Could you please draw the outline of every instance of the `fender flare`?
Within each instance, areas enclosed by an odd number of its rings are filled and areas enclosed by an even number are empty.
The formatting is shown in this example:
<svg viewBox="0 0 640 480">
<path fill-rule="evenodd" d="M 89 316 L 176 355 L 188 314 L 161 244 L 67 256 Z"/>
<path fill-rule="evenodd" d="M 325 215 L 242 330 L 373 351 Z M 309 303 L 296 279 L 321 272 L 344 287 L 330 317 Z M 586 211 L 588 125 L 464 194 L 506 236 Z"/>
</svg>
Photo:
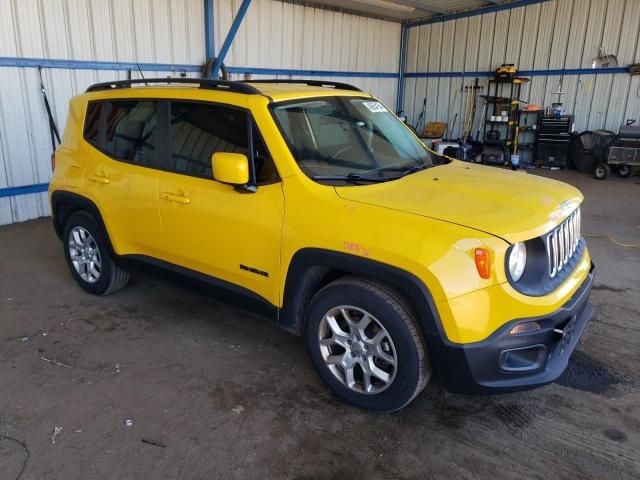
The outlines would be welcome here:
<svg viewBox="0 0 640 480">
<path fill-rule="evenodd" d="M 295 253 L 290 262 L 286 278 L 284 290 L 283 305 L 279 313 L 278 323 L 284 329 L 299 334 L 304 330 L 305 309 L 312 297 L 320 287 L 327 283 L 327 278 L 331 276 L 331 272 L 354 275 L 378 281 L 395 289 L 404 296 L 413 310 L 425 337 L 436 335 L 440 338 L 442 331 L 439 315 L 432 296 L 425 284 L 413 274 L 399 268 L 373 260 L 337 251 L 313 248 L 304 248 Z"/>
<path fill-rule="evenodd" d="M 112 255 L 116 256 L 105 224 L 101 213 L 96 204 L 91 200 L 81 195 L 66 191 L 58 190 L 51 193 L 51 204 L 52 218 L 55 231 L 59 239 L 62 239 L 65 221 L 68 216 L 77 211 L 82 210 L 86 211 L 92 215 L 106 234 L 107 239 L 110 251 Z"/>
</svg>

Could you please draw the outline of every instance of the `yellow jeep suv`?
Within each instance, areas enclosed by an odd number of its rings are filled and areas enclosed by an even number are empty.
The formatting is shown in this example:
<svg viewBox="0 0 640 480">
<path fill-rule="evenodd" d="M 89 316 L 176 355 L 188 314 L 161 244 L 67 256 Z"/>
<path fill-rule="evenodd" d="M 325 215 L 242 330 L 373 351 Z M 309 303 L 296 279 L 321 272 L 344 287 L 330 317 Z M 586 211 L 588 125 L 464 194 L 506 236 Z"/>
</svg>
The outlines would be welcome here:
<svg viewBox="0 0 640 480">
<path fill-rule="evenodd" d="M 593 280 L 593 267 L 580 230 L 581 193 L 571 186 L 548 179 L 453 160 L 430 152 L 399 119 L 374 97 L 348 85 L 333 82 L 276 80 L 240 82 L 186 79 L 148 79 L 97 84 L 72 99 L 62 144 L 55 154 L 55 169 L 49 192 L 55 230 L 62 241 L 70 271 L 81 287 L 93 294 L 106 295 L 124 287 L 130 277 L 124 267 L 128 260 L 147 262 L 230 289 L 288 331 L 304 335 L 312 363 L 321 377 L 340 398 L 365 409 L 397 411 L 415 398 L 434 374 L 449 391 L 465 393 L 519 390 L 552 382 L 562 373 L 592 313 L 588 300 Z"/>
</svg>

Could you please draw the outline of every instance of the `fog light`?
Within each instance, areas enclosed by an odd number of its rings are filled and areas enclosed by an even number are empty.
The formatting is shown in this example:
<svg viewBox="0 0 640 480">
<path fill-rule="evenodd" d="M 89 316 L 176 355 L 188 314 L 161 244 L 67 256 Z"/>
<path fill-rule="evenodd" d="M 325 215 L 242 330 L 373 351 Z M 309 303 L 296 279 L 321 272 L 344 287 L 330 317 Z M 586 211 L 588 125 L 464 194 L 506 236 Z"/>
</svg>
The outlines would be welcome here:
<svg viewBox="0 0 640 480">
<path fill-rule="evenodd" d="M 542 367 L 545 362 L 547 351 L 546 346 L 540 344 L 503 351 L 500 356 L 499 363 L 501 369 L 510 372 L 524 372 L 536 370 Z"/>
<path fill-rule="evenodd" d="M 528 333 L 535 331 L 540 330 L 541 326 L 537 321 L 532 321 L 528 322 L 521 323 L 515 326 L 511 329 L 510 334 L 515 335 L 515 334 Z"/>
</svg>

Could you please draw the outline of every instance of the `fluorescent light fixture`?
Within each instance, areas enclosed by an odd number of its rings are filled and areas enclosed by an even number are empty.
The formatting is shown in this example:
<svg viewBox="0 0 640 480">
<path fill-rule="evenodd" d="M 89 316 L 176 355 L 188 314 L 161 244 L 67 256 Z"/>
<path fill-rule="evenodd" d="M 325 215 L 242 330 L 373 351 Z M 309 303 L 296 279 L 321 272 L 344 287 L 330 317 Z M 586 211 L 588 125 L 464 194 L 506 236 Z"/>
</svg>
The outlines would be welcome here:
<svg viewBox="0 0 640 480">
<path fill-rule="evenodd" d="M 401 5 L 383 0 L 351 0 L 355 3 L 363 4 L 381 8 L 385 9 L 392 10 L 409 13 L 414 11 L 415 7 L 411 6 Z"/>
</svg>

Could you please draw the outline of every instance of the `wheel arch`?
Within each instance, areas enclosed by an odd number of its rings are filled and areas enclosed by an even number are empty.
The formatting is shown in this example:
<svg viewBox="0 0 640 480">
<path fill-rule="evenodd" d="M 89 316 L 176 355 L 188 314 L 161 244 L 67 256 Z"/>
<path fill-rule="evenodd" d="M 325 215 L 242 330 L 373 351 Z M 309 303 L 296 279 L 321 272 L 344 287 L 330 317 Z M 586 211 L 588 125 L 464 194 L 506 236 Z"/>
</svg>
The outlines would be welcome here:
<svg viewBox="0 0 640 480">
<path fill-rule="evenodd" d="M 305 310 L 314 294 L 322 287 L 341 276 L 352 275 L 377 281 L 392 288 L 402 295 L 412 309 L 425 336 L 440 335 L 440 322 L 433 298 L 425 284 L 414 275 L 409 272 L 381 262 L 336 251 L 312 248 L 300 250 L 292 257 L 285 282 L 283 304 L 279 314 L 278 323 L 284 329 L 299 334 L 304 330 Z"/>
<path fill-rule="evenodd" d="M 105 224 L 101 212 L 95 203 L 89 199 L 81 195 L 75 193 L 64 191 L 54 191 L 51 195 L 51 202 L 52 218 L 56 235 L 62 240 L 65 222 L 70 215 L 78 211 L 85 211 L 92 215 L 99 225 L 105 232 L 111 255 L 116 256 Z"/>
</svg>

